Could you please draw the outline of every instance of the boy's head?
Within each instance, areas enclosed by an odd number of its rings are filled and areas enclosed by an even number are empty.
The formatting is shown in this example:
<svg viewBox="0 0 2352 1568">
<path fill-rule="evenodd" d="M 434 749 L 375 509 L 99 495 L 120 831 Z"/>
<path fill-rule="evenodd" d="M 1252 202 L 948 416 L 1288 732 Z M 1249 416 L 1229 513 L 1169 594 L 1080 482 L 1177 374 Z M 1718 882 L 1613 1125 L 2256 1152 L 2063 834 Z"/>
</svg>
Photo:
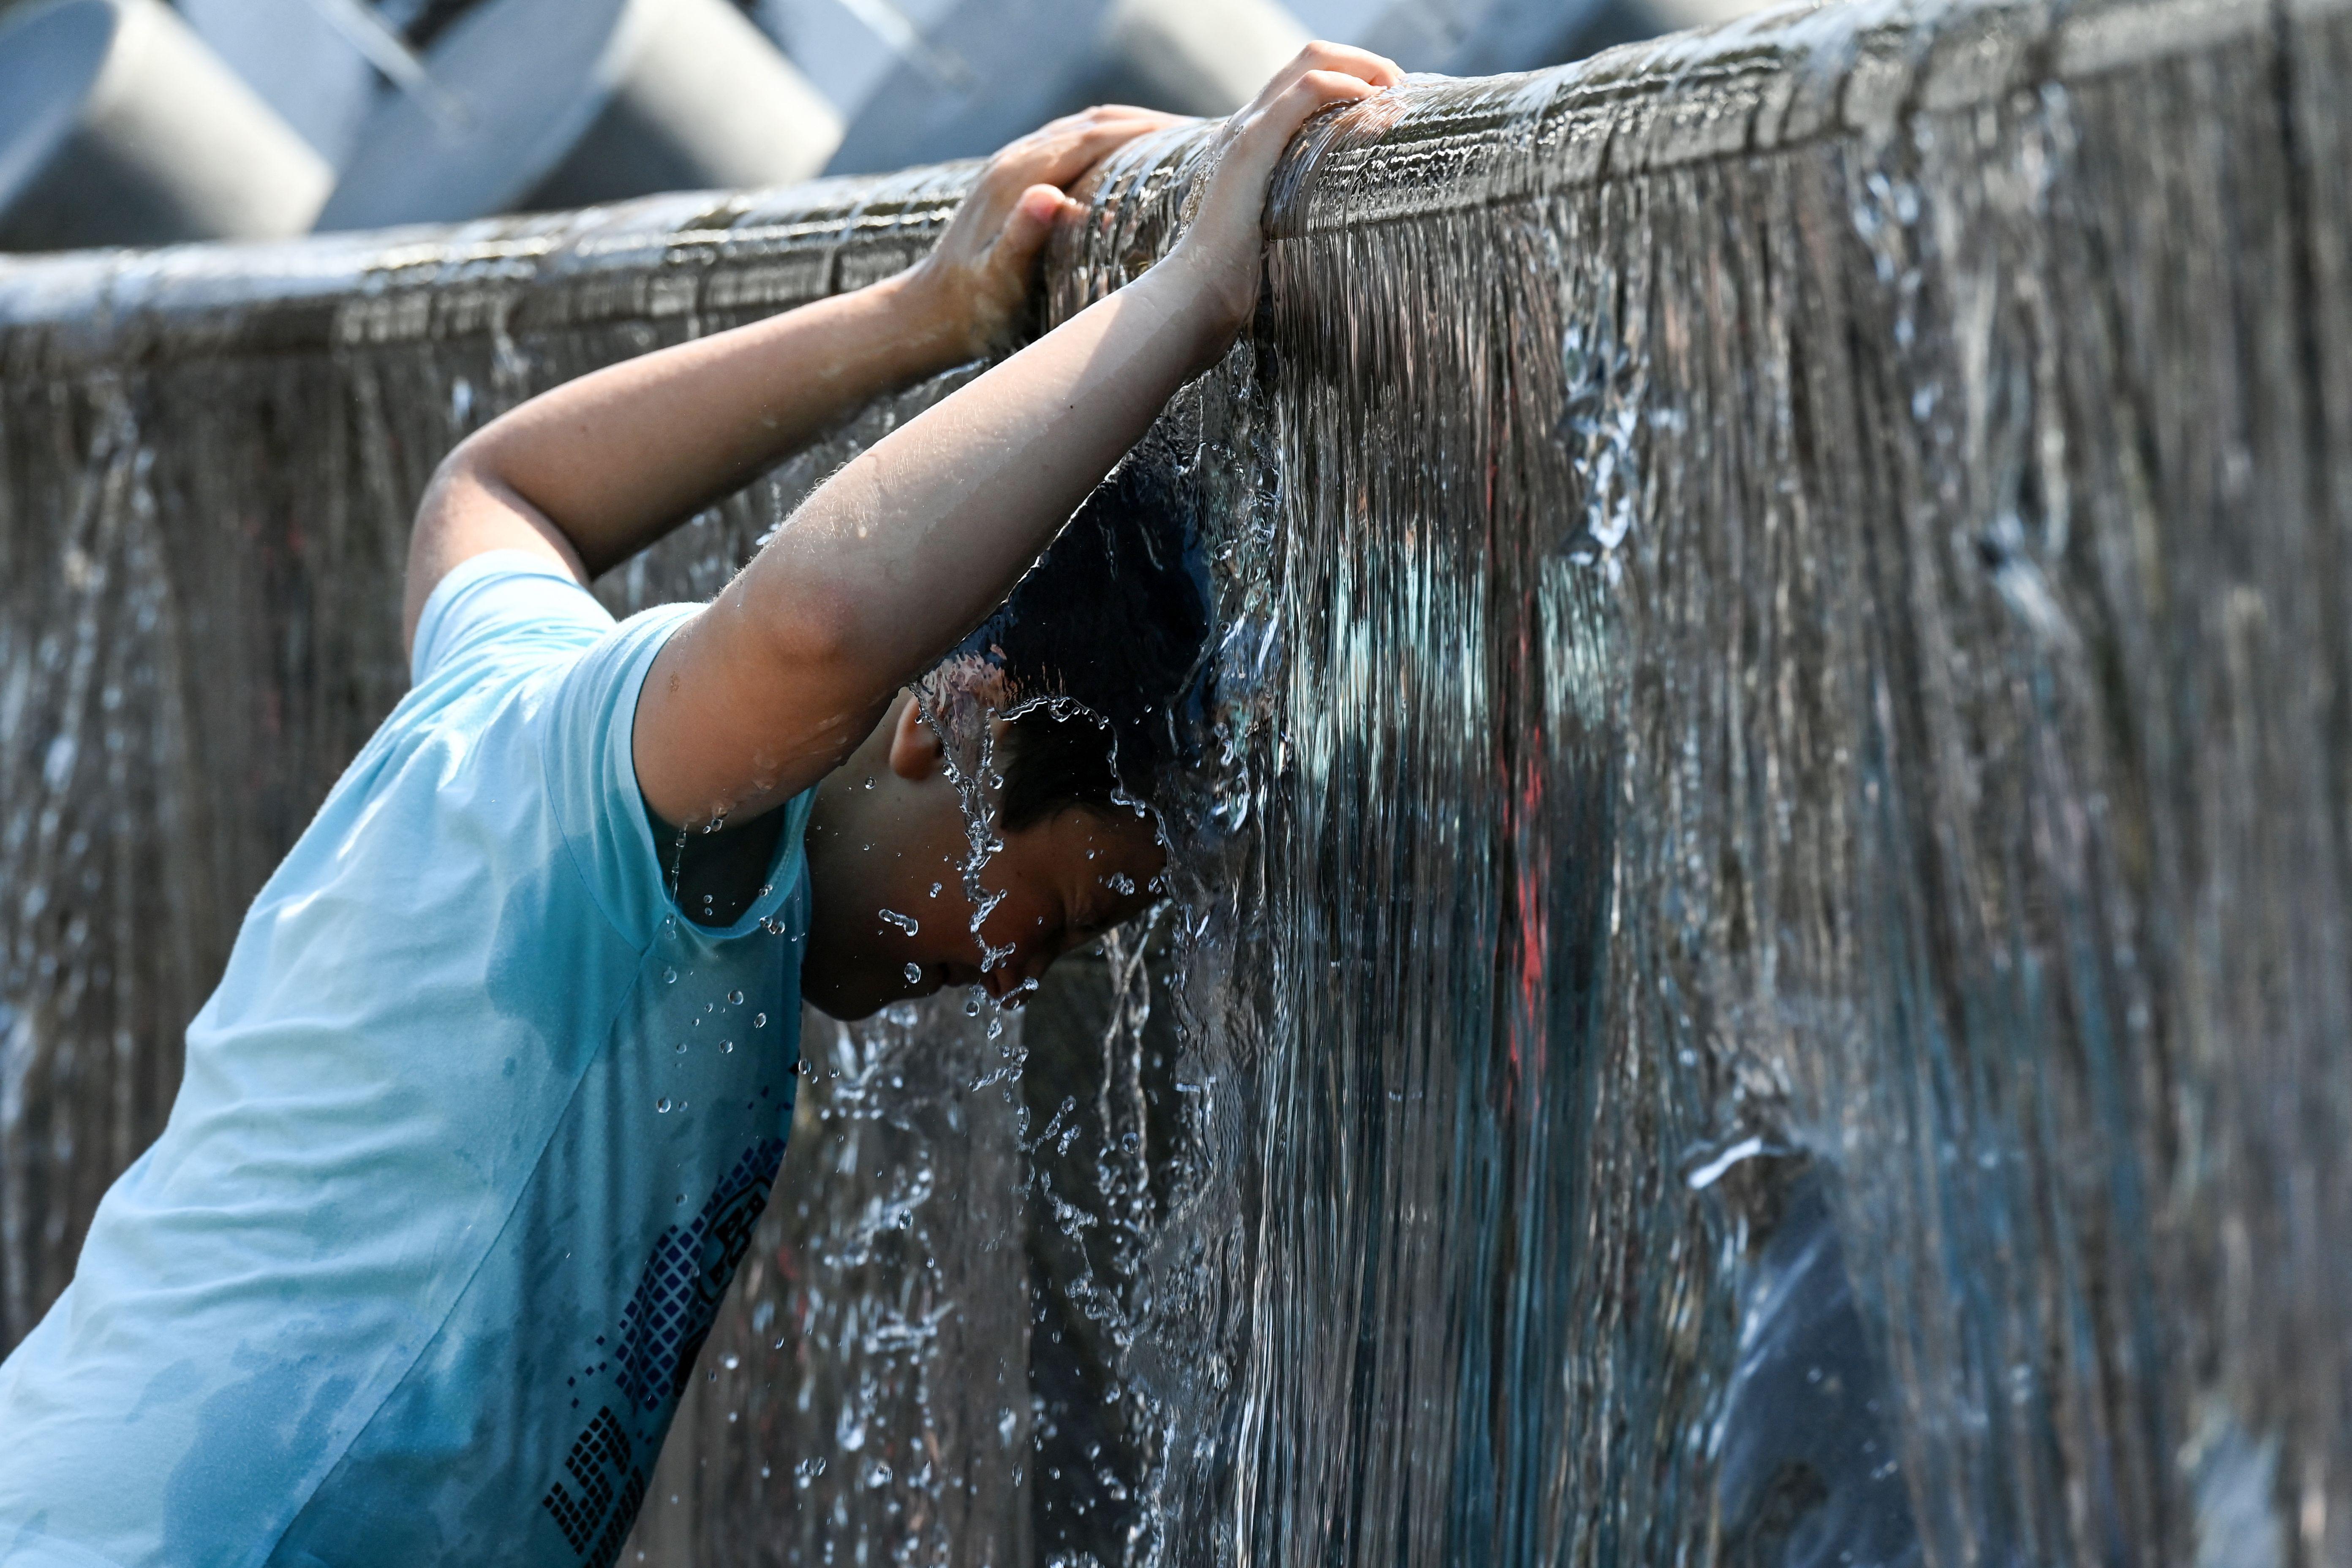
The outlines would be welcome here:
<svg viewBox="0 0 2352 1568">
<path fill-rule="evenodd" d="M 985 710 L 989 763 L 982 790 L 993 838 L 978 872 L 979 903 L 966 894 L 971 842 L 960 774 L 975 771 L 975 735 L 943 742 L 911 693 L 902 695 L 849 760 L 822 784 L 807 843 L 816 911 L 803 973 L 807 999 L 835 1016 L 859 1017 L 892 1001 L 974 983 L 1009 997 L 1058 957 L 1147 907 L 1165 862 L 1155 823 L 1140 805 L 1191 726 L 1209 618 L 1205 574 L 1174 496 L 1171 466 L 1145 447 L 1104 482 L 1001 609 L 926 681 L 927 690 L 965 698 L 952 708 Z"/>
</svg>

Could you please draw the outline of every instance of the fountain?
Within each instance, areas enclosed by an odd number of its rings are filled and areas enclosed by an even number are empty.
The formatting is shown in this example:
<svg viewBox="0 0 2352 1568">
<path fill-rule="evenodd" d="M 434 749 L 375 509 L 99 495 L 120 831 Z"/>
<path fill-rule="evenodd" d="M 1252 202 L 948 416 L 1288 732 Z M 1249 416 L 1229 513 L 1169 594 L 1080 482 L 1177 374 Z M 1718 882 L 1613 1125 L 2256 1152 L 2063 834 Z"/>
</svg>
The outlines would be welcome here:
<svg viewBox="0 0 2352 1568">
<path fill-rule="evenodd" d="M 952 1000 L 844 1030 L 812 1020 L 801 1127 L 629 1548 L 650 1562 L 2312 1564 L 2352 1560 L 2351 1214 L 2347 804 L 2352 318 L 2352 14 L 2337 0 L 2099 0 L 2075 5 L 1869 0 L 1780 13 L 1522 78 L 1423 83 L 1311 126 L 1278 177 L 1265 302 L 1252 333 L 1170 411 L 1146 473 L 1200 529 L 1216 595 L 1217 648 L 1192 773 L 1168 792 L 1180 894 L 994 1040 Z M 170 1103 L 179 1027 L 209 985 L 244 900 L 403 682 L 393 612 L 406 516 L 439 453 L 491 413 L 584 368 L 885 275 L 920 251 L 961 188 L 952 169 L 298 245 L 57 258 L 0 276 L 0 1342 L 20 1335 L 68 1273 L 79 1225 Z M 603 585 L 615 605 L 710 591 L 799 493 L 955 378 L 876 407 Z M 1203 143 L 1179 135 L 1109 168 L 1049 269 L 1056 317 L 1149 265 L 1177 224 Z"/>
</svg>

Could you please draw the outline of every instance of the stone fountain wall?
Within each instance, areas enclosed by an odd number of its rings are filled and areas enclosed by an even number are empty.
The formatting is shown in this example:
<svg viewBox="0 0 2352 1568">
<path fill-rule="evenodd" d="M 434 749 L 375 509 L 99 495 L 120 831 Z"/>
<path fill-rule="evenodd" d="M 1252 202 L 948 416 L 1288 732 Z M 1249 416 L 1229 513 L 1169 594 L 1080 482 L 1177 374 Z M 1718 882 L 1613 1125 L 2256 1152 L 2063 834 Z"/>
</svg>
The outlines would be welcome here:
<svg viewBox="0 0 2352 1568">
<path fill-rule="evenodd" d="M 1278 178 L 1265 303 L 1244 342 L 1176 406 L 1160 463 L 1214 560 L 1221 628 L 1200 769 L 1165 801 L 1183 889 L 1159 925 L 1072 980 L 1017 1048 L 947 1007 L 807 1036 L 818 1091 L 638 1537 L 674 1561 L 1434 1563 L 2352 1563 L 2352 1078 L 2345 1074 L 2352 805 L 2352 12 L 2318 0 L 1801 8 L 1521 79 L 1423 84 L 1314 126 Z M 394 613 L 406 516 L 439 454 L 497 409 L 588 367 L 883 276 L 919 252 L 961 188 L 946 172 L 279 247 L 66 258 L 0 270 L 0 1336 L 18 1336 L 67 1279 L 80 1224 L 170 1105 L 178 1044 L 249 895 L 402 683 Z M 604 585 L 616 606 L 709 591 L 812 482 L 954 379 L 880 406 Z M 1049 316 L 1143 268 L 1169 241 L 1202 143 L 1180 137 L 1110 169 L 1051 266 Z"/>
</svg>

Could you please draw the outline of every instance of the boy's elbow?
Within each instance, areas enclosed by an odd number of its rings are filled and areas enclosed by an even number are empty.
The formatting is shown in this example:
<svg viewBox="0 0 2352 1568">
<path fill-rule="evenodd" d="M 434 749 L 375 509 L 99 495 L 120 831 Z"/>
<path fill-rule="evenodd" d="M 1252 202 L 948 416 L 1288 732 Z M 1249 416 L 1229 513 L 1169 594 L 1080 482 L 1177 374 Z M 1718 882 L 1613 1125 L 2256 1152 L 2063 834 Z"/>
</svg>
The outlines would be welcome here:
<svg viewBox="0 0 2352 1568">
<path fill-rule="evenodd" d="M 485 441 L 486 430 L 466 439 L 441 459 L 427 485 L 412 531 L 410 556 L 412 569 L 442 570 L 468 555 L 490 549 L 511 548 L 549 552 L 584 584 L 605 563 L 592 563 L 572 534 L 530 500 L 502 468 L 496 442 Z"/>
<path fill-rule="evenodd" d="M 497 476 L 493 445 L 484 441 L 479 431 L 458 442 L 439 460 L 429 481 L 427 494 L 460 488 L 490 486 L 500 482 Z"/>
<path fill-rule="evenodd" d="M 867 660 L 866 649 L 871 638 L 866 617 L 850 592 L 819 582 L 804 582 L 784 602 L 762 607 L 746 605 L 746 613 L 755 616 L 760 641 L 775 670 L 792 680 L 847 688 L 856 685 L 856 673 Z"/>
<path fill-rule="evenodd" d="M 444 456 L 429 478 L 419 504 L 412 530 L 412 553 L 429 546 L 435 537 L 447 532 L 469 510 L 469 498 L 482 494 L 489 485 L 470 437 Z"/>
</svg>

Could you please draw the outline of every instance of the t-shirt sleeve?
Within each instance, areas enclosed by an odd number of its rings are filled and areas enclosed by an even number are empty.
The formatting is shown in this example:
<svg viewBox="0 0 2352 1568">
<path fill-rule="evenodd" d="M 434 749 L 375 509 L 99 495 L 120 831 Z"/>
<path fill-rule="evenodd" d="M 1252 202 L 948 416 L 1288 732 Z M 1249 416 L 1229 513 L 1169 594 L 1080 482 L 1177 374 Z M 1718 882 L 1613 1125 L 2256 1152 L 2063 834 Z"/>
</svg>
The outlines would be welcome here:
<svg viewBox="0 0 2352 1568">
<path fill-rule="evenodd" d="M 483 665 L 490 656 L 542 656 L 586 647 L 614 630 L 614 619 L 594 597 L 562 568 L 544 557 L 522 551 L 494 551 L 468 558 L 446 574 L 432 591 L 421 615 L 412 649 L 412 684 L 422 687 L 430 678 L 456 675 Z"/>
<path fill-rule="evenodd" d="M 698 606 L 684 604 L 657 606 L 621 623 L 558 564 L 530 552 L 499 550 L 467 559 L 436 584 L 420 617 L 411 656 L 418 721 L 489 702 L 496 712 L 479 743 L 495 749 L 507 724 L 524 727 L 516 738 L 535 751 L 549 812 L 583 882 L 606 919 L 633 946 L 647 944 L 669 906 L 659 858 L 634 770 L 633 727 L 638 691 L 663 643 Z"/>
<path fill-rule="evenodd" d="M 666 640 L 700 607 L 674 603 L 647 609 L 614 627 L 563 670 L 548 691 L 536 718 L 549 803 L 583 881 L 606 917 L 628 942 L 640 947 L 649 944 L 670 908 L 661 858 L 634 767 L 633 731 L 639 692 Z"/>
</svg>

